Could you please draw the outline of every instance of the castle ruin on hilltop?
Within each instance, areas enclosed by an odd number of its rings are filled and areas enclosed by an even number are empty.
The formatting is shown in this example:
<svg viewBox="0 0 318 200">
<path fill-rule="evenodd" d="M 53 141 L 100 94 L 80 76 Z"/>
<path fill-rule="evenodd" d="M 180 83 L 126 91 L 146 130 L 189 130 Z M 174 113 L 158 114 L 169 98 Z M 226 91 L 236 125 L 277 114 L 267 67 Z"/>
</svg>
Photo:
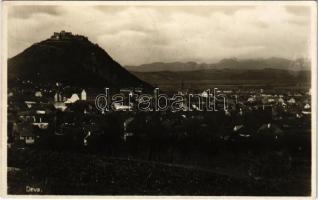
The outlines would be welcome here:
<svg viewBox="0 0 318 200">
<path fill-rule="evenodd" d="M 60 32 L 54 32 L 50 39 L 53 40 L 59 41 L 60 40 L 75 40 L 73 39 L 80 40 L 88 40 L 88 38 L 84 36 L 78 35 L 73 35 L 72 32 L 67 32 L 63 30 Z"/>
</svg>

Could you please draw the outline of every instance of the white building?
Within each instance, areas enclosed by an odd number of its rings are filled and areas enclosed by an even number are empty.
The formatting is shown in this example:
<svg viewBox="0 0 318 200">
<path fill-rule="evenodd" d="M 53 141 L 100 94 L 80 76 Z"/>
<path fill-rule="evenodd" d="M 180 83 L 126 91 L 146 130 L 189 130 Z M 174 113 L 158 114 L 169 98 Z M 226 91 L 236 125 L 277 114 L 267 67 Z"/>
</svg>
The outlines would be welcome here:
<svg viewBox="0 0 318 200">
<path fill-rule="evenodd" d="M 57 92 L 54 96 L 54 101 L 57 102 L 62 102 L 63 100 L 63 99 L 61 94 Z"/>
<path fill-rule="evenodd" d="M 85 90 L 83 89 L 81 93 L 81 100 L 83 100 L 83 101 L 87 100 L 87 94 Z"/>
<path fill-rule="evenodd" d="M 296 102 L 297 101 L 293 98 L 290 98 L 287 102 L 290 104 L 295 104 Z"/>
<path fill-rule="evenodd" d="M 26 104 L 28 108 L 30 108 L 37 103 L 33 101 L 25 101 L 25 105 Z"/>
<path fill-rule="evenodd" d="M 63 111 L 65 111 L 67 107 L 64 102 L 55 102 L 53 105 L 55 108 L 56 109 Z"/>
<path fill-rule="evenodd" d="M 79 100 L 80 100 L 79 96 L 75 93 L 73 94 L 71 94 L 73 95 L 64 102 L 66 103 L 74 103 Z"/>
<path fill-rule="evenodd" d="M 35 93 L 35 97 L 42 97 L 43 96 L 41 91 L 36 91 Z"/>
</svg>

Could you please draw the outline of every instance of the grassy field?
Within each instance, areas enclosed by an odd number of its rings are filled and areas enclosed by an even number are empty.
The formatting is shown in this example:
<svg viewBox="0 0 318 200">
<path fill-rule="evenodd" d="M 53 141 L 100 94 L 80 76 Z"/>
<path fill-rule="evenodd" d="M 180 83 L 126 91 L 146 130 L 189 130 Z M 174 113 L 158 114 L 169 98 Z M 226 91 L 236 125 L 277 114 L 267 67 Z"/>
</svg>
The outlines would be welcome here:
<svg viewBox="0 0 318 200">
<path fill-rule="evenodd" d="M 310 195 L 310 171 L 296 171 L 288 178 L 263 179 L 257 180 L 246 177 L 238 177 L 234 176 L 229 173 L 221 173 L 216 170 L 205 170 L 200 168 L 183 166 L 164 163 L 106 157 L 99 155 L 82 154 L 78 153 L 33 150 L 29 149 L 19 150 L 14 150 L 10 149 L 8 159 L 8 194 L 29 194 L 40 195 L 45 194 L 68 195 L 229 195 L 233 196 L 237 195 L 276 196 L 299 196 Z M 33 191 L 25 189 L 28 187 L 40 189 Z"/>
</svg>

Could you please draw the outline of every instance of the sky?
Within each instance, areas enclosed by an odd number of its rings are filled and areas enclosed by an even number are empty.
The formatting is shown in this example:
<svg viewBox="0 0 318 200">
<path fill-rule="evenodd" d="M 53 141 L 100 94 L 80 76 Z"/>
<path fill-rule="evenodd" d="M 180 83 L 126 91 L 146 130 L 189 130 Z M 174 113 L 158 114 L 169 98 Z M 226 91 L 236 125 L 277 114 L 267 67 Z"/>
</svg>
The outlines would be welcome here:
<svg viewBox="0 0 318 200">
<path fill-rule="evenodd" d="M 252 1 L 250 5 L 207 5 L 203 6 L 199 5 L 184 6 L 180 5 L 163 5 L 158 6 L 148 5 L 88 5 L 84 6 L 66 5 L 12 5 L 8 7 L 7 27 L 8 45 L 8 57 L 13 57 L 34 43 L 47 39 L 55 32 L 63 30 L 87 36 L 90 41 L 97 44 L 104 49 L 117 61 L 123 65 L 137 65 L 155 62 L 184 62 L 193 61 L 201 63 L 212 63 L 224 58 L 234 57 L 243 59 L 248 58 L 257 58 L 280 57 L 291 59 L 302 57 L 309 58 L 311 16 L 310 7 L 303 5 L 283 5 L 273 4 L 253 5 Z"/>
</svg>

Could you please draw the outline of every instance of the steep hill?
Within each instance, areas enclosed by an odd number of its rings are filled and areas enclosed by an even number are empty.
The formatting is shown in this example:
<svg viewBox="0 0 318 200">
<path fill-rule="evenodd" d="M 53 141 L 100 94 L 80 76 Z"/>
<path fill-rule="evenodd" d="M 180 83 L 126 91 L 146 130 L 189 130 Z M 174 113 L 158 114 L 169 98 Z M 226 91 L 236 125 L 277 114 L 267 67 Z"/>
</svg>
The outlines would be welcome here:
<svg viewBox="0 0 318 200">
<path fill-rule="evenodd" d="M 67 85 L 93 87 L 103 87 L 107 86 L 114 87 L 138 87 L 151 88 L 151 86 L 130 73 L 118 63 L 111 58 L 106 51 L 101 48 L 96 44 L 91 43 L 86 37 L 72 34 L 68 32 L 63 31 L 55 34 L 49 39 L 34 44 L 19 54 L 8 60 L 8 74 L 9 84 L 17 80 L 30 80 L 41 83 L 50 83 L 61 82 Z"/>
</svg>

